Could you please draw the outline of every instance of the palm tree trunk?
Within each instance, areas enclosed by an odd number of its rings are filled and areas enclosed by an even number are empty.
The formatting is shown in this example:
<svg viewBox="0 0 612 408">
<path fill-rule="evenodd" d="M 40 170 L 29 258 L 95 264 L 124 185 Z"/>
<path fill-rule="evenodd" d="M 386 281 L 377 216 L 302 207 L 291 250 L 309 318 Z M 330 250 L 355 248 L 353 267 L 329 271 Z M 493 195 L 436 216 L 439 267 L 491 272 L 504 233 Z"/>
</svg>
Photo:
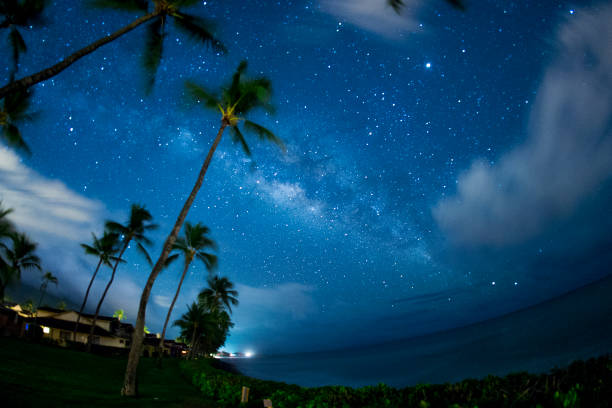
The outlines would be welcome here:
<svg viewBox="0 0 612 408">
<path fill-rule="evenodd" d="M 188 359 L 193 359 L 193 355 L 195 354 L 196 345 L 197 337 L 196 337 L 198 329 L 198 324 L 194 322 L 194 325 L 191 342 L 190 343 L 190 349 L 188 357 Z"/>
<path fill-rule="evenodd" d="M 158 347 L 158 354 L 160 361 L 162 357 L 162 352 L 165 335 L 168 323 L 175 304 L 179 294 L 180 290 L 189 267 L 190 263 L 186 261 L 185 264 L 184 270 L 182 275 L 174 297 L 169 308 L 162 331 L 161 336 Z"/>
<path fill-rule="evenodd" d="M 156 11 L 141 17 L 135 20 L 130 24 L 111 34 L 98 40 L 91 44 L 77 51 L 56 64 L 37 73 L 9 83 L 0 89 L 0 99 L 11 93 L 21 89 L 26 89 L 38 83 L 48 79 L 56 75 L 83 57 L 91 53 L 102 46 L 112 41 L 161 14 L 161 11 Z"/>
<path fill-rule="evenodd" d="M 221 126 L 211 148 L 208 153 L 194 186 L 180 213 L 170 234 L 166 240 L 161 254 L 147 280 L 141 296 L 133 338 L 125 374 L 123 387 L 121 391 L 121 395 L 128 396 L 137 396 L 136 381 L 138 364 L 142 351 L 143 344 L 146 309 L 152 287 L 168 256 L 171 251 L 180 230 L 202 184 L 206 173 L 216 149 L 221 140 L 225 128 L 230 124 L 223 120 Z"/>
<path fill-rule="evenodd" d="M 91 352 L 92 343 L 95 326 L 100 310 L 106 295 L 113 281 L 115 276 L 116 270 L 121 259 L 131 240 L 131 235 L 125 242 L 123 247 L 113 268 L 110 280 L 107 284 L 95 311 L 94 317 L 91 326 L 89 335 L 87 341 L 87 352 Z"/>
<path fill-rule="evenodd" d="M 77 342 L 76 341 L 76 337 L 81 316 L 82 313 L 86 305 L 88 298 L 89 293 L 103 260 L 102 261 L 102 257 L 101 256 L 99 262 L 91 279 L 86 291 L 83 302 L 80 308 L 75 325 L 75 327 L 73 331 L 73 341 Z"/>
</svg>

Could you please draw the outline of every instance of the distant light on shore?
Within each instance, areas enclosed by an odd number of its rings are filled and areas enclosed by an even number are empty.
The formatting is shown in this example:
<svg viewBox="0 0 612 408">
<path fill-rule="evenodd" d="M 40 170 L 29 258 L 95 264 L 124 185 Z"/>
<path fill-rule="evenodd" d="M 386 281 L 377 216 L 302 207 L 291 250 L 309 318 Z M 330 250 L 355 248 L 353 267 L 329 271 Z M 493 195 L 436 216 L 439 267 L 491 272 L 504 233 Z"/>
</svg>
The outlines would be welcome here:
<svg viewBox="0 0 612 408">
<path fill-rule="evenodd" d="M 245 357 L 249 358 L 254 356 L 254 352 L 252 351 L 246 351 L 245 353 Z"/>
</svg>

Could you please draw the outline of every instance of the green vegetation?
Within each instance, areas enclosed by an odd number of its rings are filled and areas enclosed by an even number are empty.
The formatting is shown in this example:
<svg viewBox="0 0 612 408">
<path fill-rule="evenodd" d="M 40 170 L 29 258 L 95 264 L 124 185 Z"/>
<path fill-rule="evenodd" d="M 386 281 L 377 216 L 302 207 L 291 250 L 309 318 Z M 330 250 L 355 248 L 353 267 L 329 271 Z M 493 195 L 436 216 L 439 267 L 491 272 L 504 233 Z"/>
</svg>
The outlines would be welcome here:
<svg viewBox="0 0 612 408">
<path fill-rule="evenodd" d="M 141 365 L 139 380 L 140 399 L 127 399 L 120 397 L 117 391 L 121 385 L 125 366 L 125 358 L 104 357 L 55 347 L 29 343 L 20 339 L 0 338 L 0 405 L 7 407 L 71 407 L 157 407 L 172 408 L 187 407 L 191 408 L 216 406 L 205 402 L 201 394 L 181 374 L 178 360 L 167 360 L 163 370 L 156 368 L 153 359 L 144 359 Z"/>
<path fill-rule="evenodd" d="M 197 387 L 220 408 L 240 406 L 241 388 L 245 386 L 250 388 L 249 403 L 244 407 L 262 407 L 262 399 L 271 399 L 275 408 L 354 408 L 365 407 L 468 408 L 539 408 L 552 407 L 557 408 L 608 407 L 612 398 L 612 355 L 586 361 L 575 362 L 565 369 L 556 369 L 546 374 L 535 375 L 526 373 L 511 374 L 505 377 L 489 376 L 481 380 L 469 379 L 453 384 L 420 385 L 398 389 L 381 384 L 359 388 L 336 386 L 309 388 L 277 382 L 259 380 L 231 373 L 215 368 L 207 361 L 187 361 L 182 363 L 183 369 Z"/>
</svg>

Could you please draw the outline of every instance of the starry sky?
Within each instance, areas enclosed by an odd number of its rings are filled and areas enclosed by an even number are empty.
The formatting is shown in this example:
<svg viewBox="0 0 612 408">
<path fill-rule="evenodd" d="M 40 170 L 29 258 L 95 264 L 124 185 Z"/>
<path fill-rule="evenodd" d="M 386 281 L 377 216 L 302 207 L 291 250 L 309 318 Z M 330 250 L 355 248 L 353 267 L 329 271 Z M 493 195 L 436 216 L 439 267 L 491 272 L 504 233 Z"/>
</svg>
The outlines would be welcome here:
<svg viewBox="0 0 612 408">
<path fill-rule="evenodd" d="M 399 17 L 381 0 L 209 1 L 187 10 L 211 20 L 229 52 L 223 56 L 187 38 L 169 25 L 161 64 L 153 91 L 147 97 L 141 61 L 146 31 L 141 27 L 91 54 L 57 76 L 35 87 L 36 122 L 21 126 L 31 157 L 0 147 L 0 199 L 15 210 L 11 219 L 39 242 L 44 267 L 60 277 L 56 295 L 79 300 L 97 261 L 83 256 L 79 242 L 89 242 L 91 230 L 99 234 L 106 218 L 125 222 L 131 203 L 144 203 L 161 227 L 151 235 L 155 257 L 181 208 L 219 126 L 219 116 L 189 102 L 183 89 L 188 78 L 214 89 L 229 77 L 241 59 L 248 59 L 250 73 L 271 78 L 276 114 L 256 113 L 253 118 L 273 130 L 287 144 L 287 153 L 247 135 L 253 154 L 249 159 L 228 137 L 222 140 L 188 220 L 207 224 L 219 246 L 219 272 L 237 284 L 241 303 L 232 316 L 236 324 L 226 346 L 231 351 L 284 352 L 338 348 L 409 337 L 477 322 L 540 302 L 609 275 L 612 262 L 612 74 L 612 8 L 607 1 L 470 2 L 462 13 L 441 0 L 411 0 Z M 18 77 L 35 72 L 139 17 L 136 13 L 91 9 L 78 2 L 54 1 L 46 9 L 43 24 L 23 31 L 29 50 L 22 58 Z M 135 319 L 138 298 L 150 269 L 133 247 L 106 300 L 105 313 L 123 307 L 129 322 Z M 145 323 L 153 331 L 160 331 L 181 270 L 179 262 L 157 278 Z M 172 318 L 178 318 L 205 283 L 206 272 L 202 264 L 193 264 Z M 10 67 L 6 33 L 1 34 L 0 81 L 7 83 Z M 111 271 L 104 270 L 93 291 L 98 295 Z M 36 285 L 40 277 L 32 272 L 22 279 Z"/>
</svg>

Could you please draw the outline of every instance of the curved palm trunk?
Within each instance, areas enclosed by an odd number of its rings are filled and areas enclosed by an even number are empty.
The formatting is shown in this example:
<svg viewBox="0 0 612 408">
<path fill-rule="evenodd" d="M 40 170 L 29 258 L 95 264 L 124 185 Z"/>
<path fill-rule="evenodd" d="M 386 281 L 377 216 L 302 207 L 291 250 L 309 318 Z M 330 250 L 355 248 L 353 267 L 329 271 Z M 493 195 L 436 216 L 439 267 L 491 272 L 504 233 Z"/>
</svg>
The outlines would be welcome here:
<svg viewBox="0 0 612 408">
<path fill-rule="evenodd" d="M 56 75 L 83 57 L 91 53 L 102 46 L 112 41 L 161 14 L 160 10 L 155 12 L 148 14 L 137 19 L 128 25 L 107 36 L 102 38 L 87 46 L 77 51 L 56 64 L 35 74 L 31 75 L 10 83 L 0 89 L 0 99 L 11 93 L 21 89 L 26 89 L 38 83 L 48 79 Z"/>
<path fill-rule="evenodd" d="M 94 281 L 97 274 L 102 263 L 102 258 L 100 258 L 99 262 L 91 279 L 86 291 L 83 302 L 79 310 L 79 311 L 73 332 L 73 341 L 76 341 L 76 337 L 81 316 L 82 313 L 86 305 L 88 298 L 89 293 Z"/>
<path fill-rule="evenodd" d="M 189 352 L 188 359 L 193 359 L 195 353 L 197 337 L 196 337 L 198 329 L 198 322 L 194 323 L 194 327 L 192 335 L 192 338 L 190 343 L 191 347 Z"/>
<path fill-rule="evenodd" d="M 161 336 L 158 347 L 158 354 L 160 361 L 162 357 L 163 345 L 164 341 L 168 323 L 172 312 L 177 299 L 184 280 L 186 276 L 190 262 L 186 261 L 184 269 L 178 286 L 174 297 L 169 308 L 162 331 Z"/>
<path fill-rule="evenodd" d="M 205 175 L 209 166 L 215 151 L 220 142 L 225 128 L 230 124 L 223 120 L 221 126 L 211 148 L 208 153 L 194 186 L 180 213 L 170 234 L 166 240 L 161 254 L 148 278 L 142 293 L 139 306 L 135 328 L 133 333 L 132 342 L 125 374 L 123 387 L 120 393 L 125 396 L 137 396 L 136 381 L 138 364 L 142 351 L 143 343 L 146 308 L 152 287 L 159 273 L 162 269 L 188 213 L 189 210 L 195 199 L 197 194 L 203 183 Z"/>
<path fill-rule="evenodd" d="M 113 268 L 110 280 L 107 284 L 95 311 L 94 317 L 91 326 L 89 335 L 87 341 L 87 352 L 91 351 L 93 335 L 97 318 L 106 295 L 113 281 L 115 276 L 116 270 L 121 259 L 123 254 L 129 245 L 129 243 L 131 240 L 131 235 L 126 241 L 117 259 Z"/>
</svg>

